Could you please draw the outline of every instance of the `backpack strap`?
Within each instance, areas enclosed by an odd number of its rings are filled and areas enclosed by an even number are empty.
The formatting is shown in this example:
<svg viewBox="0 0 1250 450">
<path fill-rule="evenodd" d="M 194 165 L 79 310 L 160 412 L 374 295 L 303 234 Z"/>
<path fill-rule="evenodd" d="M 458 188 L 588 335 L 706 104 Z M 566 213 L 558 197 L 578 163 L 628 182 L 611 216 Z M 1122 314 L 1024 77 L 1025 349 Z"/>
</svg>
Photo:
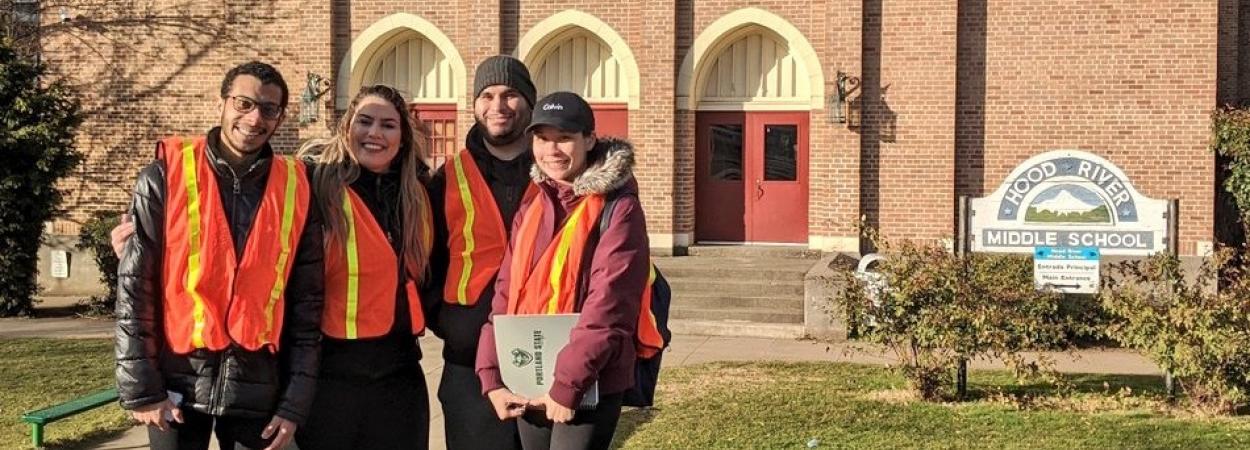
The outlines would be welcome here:
<svg viewBox="0 0 1250 450">
<path fill-rule="evenodd" d="M 599 218 L 598 236 L 602 236 L 606 231 L 609 225 L 609 220 L 614 209 L 619 200 L 619 195 L 612 195 L 610 198 L 606 199 L 605 203 Z M 596 238 L 596 245 L 597 243 L 597 236 Z"/>
<path fill-rule="evenodd" d="M 597 247 L 601 237 L 608 229 L 613 212 L 620 198 L 619 194 L 614 192 L 608 195 L 605 201 L 602 211 L 598 218 L 598 226 L 592 230 L 592 234 L 588 239 L 586 244 L 587 248 L 583 251 L 590 252 L 589 257 L 583 257 L 583 261 L 581 269 L 583 274 L 587 274 L 593 261 L 593 253 Z M 578 288 L 574 310 L 576 312 L 580 312 L 588 293 L 589 283 L 589 276 L 583 276 L 578 278 Z"/>
</svg>

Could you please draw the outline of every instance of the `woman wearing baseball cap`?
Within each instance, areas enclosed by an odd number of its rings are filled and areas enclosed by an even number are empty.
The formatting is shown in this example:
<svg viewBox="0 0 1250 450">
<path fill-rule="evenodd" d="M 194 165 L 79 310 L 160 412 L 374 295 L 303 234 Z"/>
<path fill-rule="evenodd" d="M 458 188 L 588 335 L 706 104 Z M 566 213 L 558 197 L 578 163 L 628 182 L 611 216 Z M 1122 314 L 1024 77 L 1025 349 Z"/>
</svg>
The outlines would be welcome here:
<svg viewBox="0 0 1250 450">
<path fill-rule="evenodd" d="M 484 391 L 501 420 L 516 418 L 524 449 L 570 448 L 608 449 L 620 414 L 623 393 L 634 384 L 635 336 L 643 295 L 649 274 L 649 247 L 644 216 L 633 175 L 634 151 L 628 141 L 596 137 L 594 116 L 588 104 L 577 94 L 557 91 L 536 102 L 530 127 L 534 164 L 530 175 L 541 193 L 521 205 L 500 270 L 490 320 L 483 326 L 476 369 Z M 501 381 L 492 317 L 499 314 L 543 314 L 576 312 L 581 314 L 566 346 L 557 356 L 552 388 L 541 398 L 525 399 L 511 392 Z M 578 407 L 596 384 L 598 400 L 592 406 Z"/>
</svg>

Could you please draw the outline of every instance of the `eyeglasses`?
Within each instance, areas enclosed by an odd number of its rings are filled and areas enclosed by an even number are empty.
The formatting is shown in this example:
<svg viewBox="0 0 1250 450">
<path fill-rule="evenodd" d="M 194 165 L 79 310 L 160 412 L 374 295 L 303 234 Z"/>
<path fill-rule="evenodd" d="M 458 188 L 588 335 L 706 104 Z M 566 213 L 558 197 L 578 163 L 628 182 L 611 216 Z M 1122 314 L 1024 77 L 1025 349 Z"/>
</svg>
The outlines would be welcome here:
<svg viewBox="0 0 1250 450">
<path fill-rule="evenodd" d="M 238 95 L 226 97 L 231 100 L 232 107 L 238 112 L 244 114 L 249 113 L 259 107 L 262 117 L 269 120 L 276 119 L 282 115 L 284 111 L 284 107 L 274 103 L 264 102 L 259 101 L 246 96 Z"/>
</svg>

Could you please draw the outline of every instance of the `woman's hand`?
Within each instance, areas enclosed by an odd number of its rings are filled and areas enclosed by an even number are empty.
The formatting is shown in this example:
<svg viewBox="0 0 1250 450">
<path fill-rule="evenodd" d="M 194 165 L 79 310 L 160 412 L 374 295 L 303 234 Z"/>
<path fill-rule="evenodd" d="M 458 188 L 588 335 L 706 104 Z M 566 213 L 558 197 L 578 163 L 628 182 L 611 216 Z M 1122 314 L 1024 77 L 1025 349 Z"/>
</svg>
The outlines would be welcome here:
<svg viewBox="0 0 1250 450">
<path fill-rule="evenodd" d="M 520 417 L 525 411 L 528 400 L 515 394 L 507 388 L 499 388 L 488 393 L 487 396 L 496 413 L 500 420 L 506 420 Z"/>
<path fill-rule="evenodd" d="M 539 409 L 545 409 L 547 418 L 555 423 L 566 423 L 572 420 L 575 412 L 574 410 L 559 404 L 549 397 L 546 393 L 540 398 L 530 402 L 529 406 Z"/>
<path fill-rule="evenodd" d="M 135 408 L 131 413 L 132 417 L 141 425 L 143 425 L 155 427 L 162 431 L 168 431 L 170 428 L 168 422 L 184 423 L 182 412 L 171 400 L 167 399 L 159 402 Z"/>
</svg>

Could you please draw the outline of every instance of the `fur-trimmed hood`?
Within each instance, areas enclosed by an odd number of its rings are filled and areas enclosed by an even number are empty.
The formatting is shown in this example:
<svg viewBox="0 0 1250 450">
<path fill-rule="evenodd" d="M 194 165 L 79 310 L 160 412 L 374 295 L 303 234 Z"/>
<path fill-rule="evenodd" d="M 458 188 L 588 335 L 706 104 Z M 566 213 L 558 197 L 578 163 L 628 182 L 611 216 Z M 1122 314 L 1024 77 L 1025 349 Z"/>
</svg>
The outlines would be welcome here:
<svg viewBox="0 0 1250 450">
<path fill-rule="evenodd" d="M 627 140 L 611 137 L 599 138 L 594 148 L 589 152 L 586 170 L 574 180 L 573 185 L 574 194 L 580 197 L 590 194 L 608 194 L 619 189 L 632 179 L 632 170 L 635 164 L 633 145 Z M 549 180 L 535 162 L 530 171 L 531 179 L 536 183 L 541 184 Z"/>
</svg>

